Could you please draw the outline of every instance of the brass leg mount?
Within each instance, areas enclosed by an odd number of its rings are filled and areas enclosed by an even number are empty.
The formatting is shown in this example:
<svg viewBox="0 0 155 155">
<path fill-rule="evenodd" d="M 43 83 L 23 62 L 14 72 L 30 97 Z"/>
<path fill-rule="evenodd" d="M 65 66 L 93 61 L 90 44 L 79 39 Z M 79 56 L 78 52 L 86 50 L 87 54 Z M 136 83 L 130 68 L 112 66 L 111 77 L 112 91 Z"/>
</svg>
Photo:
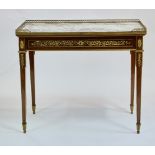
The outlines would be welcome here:
<svg viewBox="0 0 155 155">
<path fill-rule="evenodd" d="M 133 115 L 134 106 L 130 104 L 131 115 L 132 113 Z"/>
<path fill-rule="evenodd" d="M 22 123 L 23 128 L 23 132 L 26 133 L 26 123 Z"/>
<path fill-rule="evenodd" d="M 35 114 L 36 109 L 36 105 L 32 106 L 33 115 L 34 114 Z"/>
<path fill-rule="evenodd" d="M 140 125 L 140 123 L 135 124 L 137 125 L 137 134 L 141 133 L 140 132 L 141 123 Z"/>
</svg>

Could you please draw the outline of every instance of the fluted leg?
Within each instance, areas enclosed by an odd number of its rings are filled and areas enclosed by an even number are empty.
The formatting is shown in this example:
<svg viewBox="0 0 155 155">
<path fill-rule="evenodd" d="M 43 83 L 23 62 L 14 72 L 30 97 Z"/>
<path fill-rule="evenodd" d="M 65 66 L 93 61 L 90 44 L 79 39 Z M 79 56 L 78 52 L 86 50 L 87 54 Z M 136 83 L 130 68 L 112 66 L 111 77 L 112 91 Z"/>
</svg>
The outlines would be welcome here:
<svg viewBox="0 0 155 155">
<path fill-rule="evenodd" d="M 32 109 L 34 115 L 35 113 L 36 108 L 35 99 L 35 74 L 34 61 L 34 57 L 35 51 L 29 51 L 29 55 L 30 67 L 30 74 L 31 84 L 31 88 L 32 102 Z"/>
<path fill-rule="evenodd" d="M 26 52 L 24 51 L 20 51 L 19 54 L 20 65 L 20 69 L 21 85 L 21 90 L 22 106 L 22 120 L 23 132 L 26 133 L 26 75 L 25 71 L 26 63 Z"/>
<path fill-rule="evenodd" d="M 131 56 L 131 93 L 130 106 L 131 114 L 133 114 L 134 104 L 134 95 L 135 81 L 135 53 L 136 55 L 135 50 L 131 50 L 130 52 Z"/>
<path fill-rule="evenodd" d="M 137 68 L 137 78 L 136 76 L 137 80 L 137 133 L 140 133 L 141 119 L 141 90 L 142 76 L 142 66 L 143 52 L 141 51 L 137 51 L 136 57 L 137 65 L 136 64 Z"/>
</svg>

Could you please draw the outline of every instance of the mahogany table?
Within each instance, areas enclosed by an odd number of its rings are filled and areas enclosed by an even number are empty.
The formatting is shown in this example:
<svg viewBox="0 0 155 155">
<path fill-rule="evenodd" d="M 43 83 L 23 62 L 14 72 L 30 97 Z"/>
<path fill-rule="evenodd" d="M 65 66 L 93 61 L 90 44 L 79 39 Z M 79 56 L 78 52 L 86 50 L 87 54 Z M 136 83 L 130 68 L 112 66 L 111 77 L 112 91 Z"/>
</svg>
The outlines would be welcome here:
<svg viewBox="0 0 155 155">
<path fill-rule="evenodd" d="M 130 19 L 132 20 L 124 19 L 116 19 L 112 20 L 107 20 L 27 20 L 20 26 L 16 30 L 16 34 L 19 38 L 19 54 L 20 66 L 21 86 L 22 108 L 22 118 L 23 132 L 26 133 L 26 79 L 25 75 L 26 59 L 26 53 L 29 52 L 30 68 L 31 85 L 32 101 L 32 110 L 35 115 L 36 102 L 35 104 L 35 88 L 34 57 L 35 51 L 58 50 L 103 50 L 118 50 L 125 49 L 130 51 L 131 57 L 131 98 L 130 105 L 131 113 L 133 113 L 134 101 L 135 70 L 136 65 L 136 83 L 137 121 L 137 133 L 140 133 L 141 119 L 141 93 L 142 71 L 143 47 L 143 37 L 146 33 L 146 29 L 140 20 Z"/>
</svg>

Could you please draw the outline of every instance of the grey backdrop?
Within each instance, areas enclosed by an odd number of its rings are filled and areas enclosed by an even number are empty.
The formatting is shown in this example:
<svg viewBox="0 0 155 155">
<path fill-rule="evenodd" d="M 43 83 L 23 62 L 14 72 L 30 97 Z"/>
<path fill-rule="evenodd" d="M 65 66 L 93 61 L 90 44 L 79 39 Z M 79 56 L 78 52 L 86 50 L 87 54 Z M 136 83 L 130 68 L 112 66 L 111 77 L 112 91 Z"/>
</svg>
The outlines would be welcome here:
<svg viewBox="0 0 155 155">
<path fill-rule="evenodd" d="M 154 122 L 155 114 L 155 107 L 154 103 L 155 89 L 154 84 L 155 74 L 154 70 L 155 64 L 155 49 L 154 45 L 155 35 L 155 23 L 153 19 L 155 18 L 155 10 L 0 10 L 0 145 L 155 145 L 155 126 Z M 136 135 L 136 117 L 135 112 L 131 116 L 129 107 L 130 101 L 130 55 L 129 51 L 111 52 L 102 51 L 80 52 L 76 51 L 46 52 L 40 52 L 36 53 L 36 98 L 37 110 L 36 115 L 32 115 L 31 104 L 29 72 L 29 62 L 27 58 L 27 118 L 28 128 L 26 136 L 22 133 L 21 118 L 20 78 L 19 77 L 18 46 L 18 40 L 15 34 L 15 30 L 25 19 L 106 19 L 109 18 L 135 18 L 141 19 L 146 26 L 148 31 L 144 39 L 144 55 L 143 78 L 142 107 L 142 118 L 141 135 Z"/>
</svg>

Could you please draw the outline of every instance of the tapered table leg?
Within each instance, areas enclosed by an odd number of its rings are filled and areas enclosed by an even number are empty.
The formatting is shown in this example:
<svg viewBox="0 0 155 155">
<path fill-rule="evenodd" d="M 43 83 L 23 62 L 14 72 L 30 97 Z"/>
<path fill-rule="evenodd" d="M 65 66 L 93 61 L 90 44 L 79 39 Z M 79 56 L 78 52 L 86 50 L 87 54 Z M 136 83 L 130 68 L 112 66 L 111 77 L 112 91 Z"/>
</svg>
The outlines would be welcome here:
<svg viewBox="0 0 155 155">
<path fill-rule="evenodd" d="M 32 109 L 34 115 L 35 113 L 36 108 L 35 99 L 35 74 L 34 61 L 34 57 L 35 51 L 29 51 L 29 55 L 30 67 L 30 74 L 31 84 L 31 88 L 32 102 Z"/>
<path fill-rule="evenodd" d="M 131 114 L 133 114 L 134 104 L 134 95 L 135 81 L 135 53 L 136 55 L 135 50 L 131 50 L 130 52 L 131 56 L 131 93 L 130 106 Z"/>
<path fill-rule="evenodd" d="M 26 133 L 26 76 L 25 72 L 26 62 L 26 52 L 24 51 L 19 51 L 20 68 L 21 86 L 21 90 L 22 106 L 22 118 L 23 132 Z"/>
<path fill-rule="evenodd" d="M 137 133 L 140 133 L 141 119 L 141 90 L 142 76 L 142 66 L 143 52 L 141 51 L 137 51 L 136 54 L 137 52 L 136 57 L 136 62 L 137 66 L 136 64 L 137 68 L 136 66 L 137 70 L 137 78 L 136 76 L 137 80 Z"/>
</svg>

